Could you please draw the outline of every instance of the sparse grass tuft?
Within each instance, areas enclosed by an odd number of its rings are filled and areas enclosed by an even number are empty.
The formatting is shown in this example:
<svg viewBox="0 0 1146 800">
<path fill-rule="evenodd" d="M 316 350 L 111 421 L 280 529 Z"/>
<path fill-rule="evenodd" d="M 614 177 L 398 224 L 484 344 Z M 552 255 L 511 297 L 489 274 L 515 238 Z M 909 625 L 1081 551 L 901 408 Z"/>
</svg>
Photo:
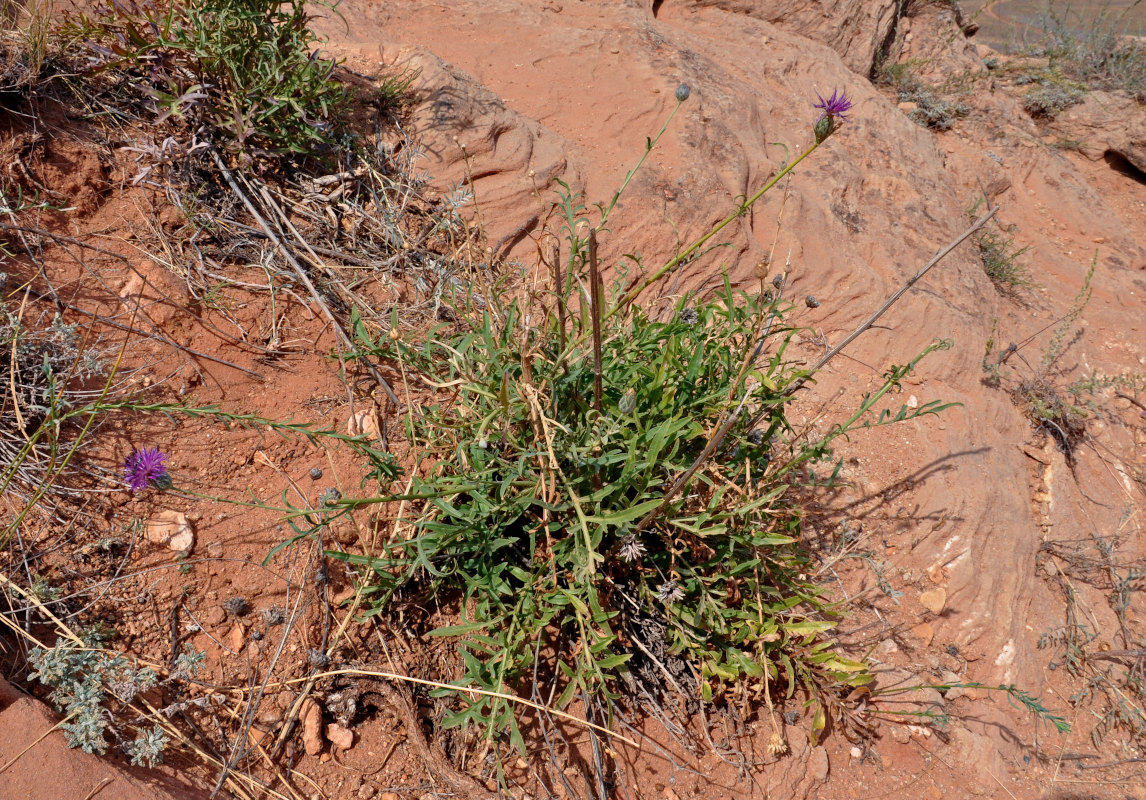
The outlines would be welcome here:
<svg viewBox="0 0 1146 800">
<path fill-rule="evenodd" d="M 1084 439 L 1090 412 L 1079 400 L 1083 393 L 1096 390 L 1097 384 L 1089 385 L 1086 379 L 1067 385 L 1060 359 L 1078 335 L 1075 325 L 1091 297 L 1091 283 L 1097 263 L 1097 256 L 1085 276 L 1083 284 L 1067 312 L 1059 319 L 1037 365 L 1031 365 L 1021 353 L 1021 346 L 1012 343 L 995 356 L 996 345 L 994 331 L 988 341 L 983 361 L 986 382 L 990 385 L 1006 387 L 1034 426 L 1055 440 L 1070 466 L 1074 466 L 1074 451 Z M 1024 374 L 1016 372 L 1007 365 L 1015 357 L 1025 366 Z"/>
<path fill-rule="evenodd" d="M 970 111 L 970 107 L 961 101 L 949 98 L 943 87 L 924 84 L 914 73 L 914 66 L 910 63 L 899 63 L 888 66 L 883 73 L 883 80 L 895 90 L 898 103 L 910 103 L 915 106 L 908 113 L 909 118 L 922 126 L 936 130 L 949 130 L 959 118 L 966 116 Z"/>
<path fill-rule="evenodd" d="M 1065 137 L 1058 137 L 1052 142 L 1052 146 L 1060 150 L 1076 152 L 1082 152 L 1085 143 L 1081 140 Z"/>
<path fill-rule="evenodd" d="M 43 67 L 49 56 L 50 31 L 54 10 L 54 0 L 28 0 L 22 3 L 15 0 L 0 0 L 0 95 L 28 92 L 38 84 Z"/>
<path fill-rule="evenodd" d="M 1067 108 L 1080 102 L 1084 95 L 1084 91 L 1059 83 L 1052 83 L 1044 82 L 1025 94 L 1023 100 L 1024 109 L 1034 117 L 1043 118 L 1051 118 Z"/>
<path fill-rule="evenodd" d="M 976 238 L 985 273 L 998 288 L 1011 291 L 1032 286 L 1028 271 L 1019 259 L 1028 251 L 1030 247 L 1019 247 L 1015 241 L 1015 225 L 1005 228 L 997 222 L 994 226 L 983 229 Z M 976 204 L 967 211 L 974 218 L 980 205 Z"/>
<path fill-rule="evenodd" d="M 107 367 L 96 342 L 85 341 L 85 333 L 74 324 L 65 322 L 57 313 L 49 319 L 34 318 L 32 313 L 0 303 L 0 372 L 4 377 L 0 384 L 0 494 L 10 492 L 26 501 L 49 492 L 68 492 L 67 482 L 56 483 L 61 466 L 70 450 L 75 448 L 77 432 L 63 420 L 101 393 L 90 385 L 105 374 Z M 0 287 L 6 277 L 0 272 Z M 0 535 L 0 545 L 7 538 Z"/>
<path fill-rule="evenodd" d="M 1089 10 L 1084 14 L 1065 4 L 1050 0 L 1038 23 L 1045 35 L 1032 49 L 1034 53 L 1046 56 L 1052 69 L 1090 88 L 1125 91 L 1141 102 L 1146 102 L 1146 44 L 1141 37 L 1129 35 L 1125 24 L 1125 15 L 1129 9 L 1121 10 L 1107 2 L 1097 13 Z"/>
</svg>

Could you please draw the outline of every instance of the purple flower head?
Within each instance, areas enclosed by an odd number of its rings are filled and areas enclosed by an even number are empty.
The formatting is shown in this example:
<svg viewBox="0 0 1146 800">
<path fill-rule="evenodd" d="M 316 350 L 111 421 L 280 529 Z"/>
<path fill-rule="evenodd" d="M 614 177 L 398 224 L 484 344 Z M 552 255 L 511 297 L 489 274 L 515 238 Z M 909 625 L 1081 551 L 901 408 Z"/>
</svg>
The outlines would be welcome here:
<svg viewBox="0 0 1146 800">
<path fill-rule="evenodd" d="M 837 129 L 840 122 L 848 120 L 847 113 L 853 105 L 844 92 L 834 89 L 832 95 L 825 100 L 817 91 L 817 96 L 820 102 L 813 107 L 821 110 L 822 112 L 813 125 L 817 144 L 821 143 Z"/>
<path fill-rule="evenodd" d="M 853 107 L 853 103 L 846 97 L 846 93 L 838 90 L 834 90 L 829 98 L 825 100 L 817 91 L 817 96 L 820 102 L 812 107 L 822 110 L 822 114 L 817 120 L 817 124 L 826 117 L 838 118 L 844 121 L 848 121 L 847 112 Z"/>
<path fill-rule="evenodd" d="M 167 457 L 157 448 L 145 448 L 141 450 L 135 450 L 124 461 L 124 478 L 130 489 L 134 493 L 146 488 L 149 484 L 165 488 L 169 487 L 171 483 L 165 464 Z"/>
</svg>

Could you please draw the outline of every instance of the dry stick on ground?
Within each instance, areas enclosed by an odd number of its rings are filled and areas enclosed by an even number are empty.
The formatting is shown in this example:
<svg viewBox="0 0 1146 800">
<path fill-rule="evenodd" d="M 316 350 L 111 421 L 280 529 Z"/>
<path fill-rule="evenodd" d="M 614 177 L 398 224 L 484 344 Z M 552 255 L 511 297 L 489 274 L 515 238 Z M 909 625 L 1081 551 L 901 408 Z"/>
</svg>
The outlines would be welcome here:
<svg viewBox="0 0 1146 800">
<path fill-rule="evenodd" d="M 248 755 L 252 748 L 243 744 L 249 741 L 251 727 L 255 720 L 255 715 L 275 669 L 284 651 L 289 638 L 301 614 L 300 607 L 306 592 L 300 587 L 291 613 L 283 627 L 283 631 L 270 663 L 266 668 L 265 675 L 257 689 L 253 691 L 247 704 L 249 710 L 242 720 L 230 752 L 224 761 L 215 786 L 211 793 L 212 799 L 223 788 L 229 773 L 240 759 Z"/>
<path fill-rule="evenodd" d="M 343 343 L 353 349 L 353 342 L 309 278 L 305 271 L 282 241 L 272 230 L 255 208 L 250 199 L 242 192 L 231 173 L 223 163 L 217 153 L 211 152 L 214 160 L 232 191 L 240 200 L 268 237 L 276 246 L 290 265 L 296 276 L 307 289 L 313 300 L 319 307 L 330 323 Z M 364 359 L 363 363 L 374 379 L 378 383 L 397 406 L 401 407 L 401 402 L 391 386 L 373 365 Z"/>
<path fill-rule="evenodd" d="M 808 370 L 805 376 L 796 380 L 781 394 L 780 398 L 792 395 L 804 385 L 809 378 L 815 374 L 852 342 L 872 326 L 875 322 L 930 270 L 962 243 L 985 225 L 998 211 L 997 205 L 983 215 L 946 247 L 939 251 L 935 256 L 907 281 L 865 321 L 860 325 L 839 344 L 830 350 Z M 634 529 L 638 533 L 648 527 L 666 508 L 692 477 L 715 452 L 743 411 L 748 394 L 712 436 L 701 453 L 684 473 L 669 486 L 660 505 L 648 513 Z M 766 409 L 758 413 L 751 424 L 755 423 Z"/>
<path fill-rule="evenodd" d="M 785 395 L 791 395 L 805 384 L 807 380 L 821 369 L 859 336 L 867 330 L 893 305 L 929 271 L 967 239 L 983 227 L 997 214 L 998 206 L 989 207 L 989 211 L 980 217 L 958 237 L 938 253 L 914 275 L 910 278 L 869 317 L 842 341 L 830 350 L 808 370 L 806 375 L 796 381 L 785 390 Z"/>
<path fill-rule="evenodd" d="M 1136 406 L 1144 412 L 1146 412 L 1146 406 L 1140 401 L 1121 391 L 1115 391 L 1114 393 L 1117 397 L 1125 400 Z"/>
</svg>

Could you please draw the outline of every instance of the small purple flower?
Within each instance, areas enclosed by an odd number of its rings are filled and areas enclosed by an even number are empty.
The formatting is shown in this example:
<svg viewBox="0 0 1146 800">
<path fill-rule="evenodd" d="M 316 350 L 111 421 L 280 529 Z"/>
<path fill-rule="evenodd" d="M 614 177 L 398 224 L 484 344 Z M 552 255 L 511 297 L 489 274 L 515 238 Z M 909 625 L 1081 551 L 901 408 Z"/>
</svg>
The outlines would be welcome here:
<svg viewBox="0 0 1146 800">
<path fill-rule="evenodd" d="M 124 478 L 130 489 L 134 493 L 146 488 L 149 484 L 162 488 L 170 488 L 171 480 L 164 463 L 168 457 L 157 448 L 145 448 L 141 450 L 135 450 L 124 461 Z"/>
<path fill-rule="evenodd" d="M 839 122 L 848 120 L 847 112 L 852 108 L 853 104 L 846 96 L 847 93 L 834 89 L 832 95 L 825 100 L 817 91 L 817 96 L 820 102 L 812 107 L 822 110 L 822 112 L 813 125 L 817 143 L 821 143 L 837 129 Z"/>
<path fill-rule="evenodd" d="M 817 91 L 817 96 L 820 102 L 812 107 L 822 110 L 822 114 L 817 120 L 817 124 L 826 117 L 838 118 L 844 121 L 848 121 L 847 112 L 853 107 L 853 103 L 846 97 L 846 93 L 834 89 L 831 95 L 826 101 Z"/>
</svg>

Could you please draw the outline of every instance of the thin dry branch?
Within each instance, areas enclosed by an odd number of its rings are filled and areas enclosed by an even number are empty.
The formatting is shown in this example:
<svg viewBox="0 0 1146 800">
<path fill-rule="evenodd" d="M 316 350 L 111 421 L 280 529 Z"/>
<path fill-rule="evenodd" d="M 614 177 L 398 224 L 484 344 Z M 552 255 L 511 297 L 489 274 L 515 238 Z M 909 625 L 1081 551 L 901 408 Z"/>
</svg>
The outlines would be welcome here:
<svg viewBox="0 0 1146 800">
<path fill-rule="evenodd" d="M 298 261 L 255 208 L 252 202 L 237 184 L 233 175 L 216 153 L 212 151 L 212 156 L 218 168 L 232 191 L 282 254 L 299 280 L 307 289 L 312 299 L 316 303 L 335 331 L 342 343 L 353 349 L 353 342 L 341 323 L 333 313 Z M 367 361 L 363 361 L 366 368 L 377 383 L 397 406 L 401 408 L 401 402 L 391 386 L 374 366 Z"/>
<path fill-rule="evenodd" d="M 809 369 L 806 375 L 791 384 L 785 392 L 785 396 L 790 395 L 805 385 L 806 381 L 825 366 L 857 338 L 866 331 L 910 289 L 958 246 L 983 227 L 996 215 L 999 207 L 995 206 L 990 209 L 954 240 L 939 252 L 916 273 L 901 285 L 899 289 L 886 300 L 874 313 L 827 353 Z"/>
</svg>

